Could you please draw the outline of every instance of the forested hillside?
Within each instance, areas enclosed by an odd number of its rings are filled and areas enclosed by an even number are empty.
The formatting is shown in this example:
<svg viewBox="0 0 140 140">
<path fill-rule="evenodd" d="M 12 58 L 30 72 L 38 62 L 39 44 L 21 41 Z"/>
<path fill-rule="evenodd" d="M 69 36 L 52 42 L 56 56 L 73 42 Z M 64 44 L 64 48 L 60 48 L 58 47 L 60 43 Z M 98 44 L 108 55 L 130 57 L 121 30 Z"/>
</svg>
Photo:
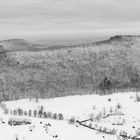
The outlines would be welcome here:
<svg viewBox="0 0 140 140">
<path fill-rule="evenodd" d="M 139 90 L 140 80 L 140 36 L 116 36 L 109 39 L 109 40 L 98 42 L 78 45 L 66 47 L 62 47 L 61 49 L 57 49 L 49 50 L 45 49 L 37 51 L 33 51 L 29 49 L 29 51 L 21 51 L 16 50 L 16 51 L 1 51 L 0 56 L 0 100 L 8 100 L 21 98 L 28 97 L 37 97 L 46 98 L 71 95 L 82 94 L 93 94 L 97 92 L 101 94 L 106 94 L 110 92 L 115 89 L 122 89 L 133 88 Z M 5 50 L 3 43 L 1 47 L 4 50 Z"/>
</svg>

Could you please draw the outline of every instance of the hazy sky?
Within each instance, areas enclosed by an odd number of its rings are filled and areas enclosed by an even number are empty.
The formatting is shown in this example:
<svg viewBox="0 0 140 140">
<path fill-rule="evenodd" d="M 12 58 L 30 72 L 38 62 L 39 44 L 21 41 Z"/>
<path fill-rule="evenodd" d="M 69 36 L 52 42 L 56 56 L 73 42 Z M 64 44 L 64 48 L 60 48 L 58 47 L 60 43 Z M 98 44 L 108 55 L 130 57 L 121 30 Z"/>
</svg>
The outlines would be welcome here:
<svg viewBox="0 0 140 140">
<path fill-rule="evenodd" d="M 0 0 L 0 39 L 17 38 L 24 38 L 30 40 L 42 39 L 49 38 L 56 38 L 71 37 L 75 38 L 78 37 L 99 36 L 103 36 L 117 34 L 140 34 L 140 0 Z"/>
</svg>

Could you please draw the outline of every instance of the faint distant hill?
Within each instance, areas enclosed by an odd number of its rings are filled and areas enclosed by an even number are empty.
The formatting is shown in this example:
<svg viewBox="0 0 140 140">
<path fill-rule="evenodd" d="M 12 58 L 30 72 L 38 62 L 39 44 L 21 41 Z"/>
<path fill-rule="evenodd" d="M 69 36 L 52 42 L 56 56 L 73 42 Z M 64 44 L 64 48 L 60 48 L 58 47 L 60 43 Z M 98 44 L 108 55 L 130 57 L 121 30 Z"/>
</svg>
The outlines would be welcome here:
<svg viewBox="0 0 140 140">
<path fill-rule="evenodd" d="M 9 39 L 11 40 L 6 40 L 0 41 L 0 44 L 3 48 L 3 50 L 8 51 L 34 51 L 37 49 L 33 48 L 33 45 L 27 41 L 26 41 L 22 39 Z"/>
<path fill-rule="evenodd" d="M 95 47 L 105 45 L 111 45 L 118 46 L 123 45 L 123 47 L 138 47 L 136 46 L 140 44 L 140 36 L 134 35 L 117 35 L 115 36 L 109 38 L 109 39 L 101 41 L 94 42 L 90 41 L 92 42 L 81 43 L 77 43 L 69 45 L 71 43 L 67 44 L 63 45 L 64 44 L 60 45 L 54 44 L 52 45 L 48 44 L 44 45 L 38 44 L 39 45 L 34 45 L 35 48 L 39 50 L 47 50 L 45 49 L 49 50 L 64 49 L 72 48 L 83 47 L 92 47 L 90 46 Z"/>
<path fill-rule="evenodd" d="M 92 94 L 96 92 L 102 94 L 113 92 L 115 90 L 128 90 L 132 89 L 139 90 L 140 80 L 140 36 L 121 35 L 117 35 L 112 37 L 107 40 L 96 42 L 83 43 L 79 44 L 71 45 L 52 45 L 32 44 L 24 40 L 18 39 L 5 40 L 0 42 L 0 100 L 8 100 L 29 97 L 38 97 L 45 98 L 82 94 Z"/>
<path fill-rule="evenodd" d="M 94 42 L 82 43 L 80 45 L 80 43 L 72 45 L 66 44 L 68 45 L 60 45 L 54 44 L 56 45 L 46 44 L 47 45 L 41 44 L 32 44 L 29 42 L 23 39 L 12 39 L 0 41 L 0 45 L 2 49 L 3 48 L 2 50 L 9 51 L 36 51 L 49 50 L 66 49 L 80 47 L 94 47 L 104 45 L 112 45 L 116 46 L 119 45 L 123 45 L 125 47 L 129 47 L 135 45 L 140 44 L 140 36 L 128 35 L 123 35 L 125 36 L 119 35 L 115 36 L 114 36 L 107 40 Z"/>
</svg>

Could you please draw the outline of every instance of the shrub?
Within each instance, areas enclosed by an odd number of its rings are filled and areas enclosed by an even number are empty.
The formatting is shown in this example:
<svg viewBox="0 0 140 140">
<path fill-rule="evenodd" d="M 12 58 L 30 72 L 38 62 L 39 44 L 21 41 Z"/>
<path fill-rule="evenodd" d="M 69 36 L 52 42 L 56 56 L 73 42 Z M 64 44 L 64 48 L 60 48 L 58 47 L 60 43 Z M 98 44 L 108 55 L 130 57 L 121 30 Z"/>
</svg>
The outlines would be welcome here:
<svg viewBox="0 0 140 140">
<path fill-rule="evenodd" d="M 107 132 L 107 127 L 104 127 L 103 130 L 103 132 Z"/>
<path fill-rule="evenodd" d="M 47 118 L 47 112 L 44 112 L 44 118 Z"/>
<path fill-rule="evenodd" d="M 58 119 L 60 120 L 64 120 L 63 114 L 61 113 L 58 114 Z"/>
<path fill-rule="evenodd" d="M 127 136 L 127 132 L 125 131 L 120 131 L 119 135 L 122 136 Z"/>
<path fill-rule="evenodd" d="M 1 103 L 0 105 L 3 110 L 6 109 L 6 104 L 5 103 Z"/>
<path fill-rule="evenodd" d="M 38 114 L 40 118 L 41 118 L 43 114 L 44 108 L 45 107 L 41 106 L 39 108 Z"/>
<path fill-rule="evenodd" d="M 102 118 L 102 113 L 100 112 L 96 115 L 95 120 L 98 121 Z"/>
<path fill-rule="evenodd" d="M 96 128 L 100 131 L 103 131 L 103 129 L 101 125 L 99 128 L 95 127 Z"/>
<path fill-rule="evenodd" d="M 76 121 L 76 119 L 73 115 L 68 121 L 69 124 L 74 124 Z"/>
<path fill-rule="evenodd" d="M 38 97 L 36 97 L 35 100 L 36 103 L 38 103 Z"/>
<path fill-rule="evenodd" d="M 23 118 L 10 118 L 8 121 L 9 126 L 10 125 L 14 125 L 14 126 L 18 125 L 31 124 L 31 120 Z"/>
<path fill-rule="evenodd" d="M 38 116 L 41 118 L 43 114 L 43 112 L 39 110 L 38 112 Z"/>
<path fill-rule="evenodd" d="M 94 124 L 94 128 L 98 129 L 99 128 L 98 124 Z"/>
<path fill-rule="evenodd" d="M 58 117 L 56 113 L 54 113 L 52 117 L 52 119 L 56 120 Z"/>
<path fill-rule="evenodd" d="M 109 103 L 111 100 L 111 98 L 108 98 Z"/>
<path fill-rule="evenodd" d="M 23 110 L 21 108 L 21 117 L 23 114 Z"/>
<path fill-rule="evenodd" d="M 29 110 L 28 113 L 28 114 L 31 118 L 32 114 L 32 110 Z"/>
<path fill-rule="evenodd" d="M 9 111 L 6 107 L 4 110 L 4 114 L 6 114 L 6 116 L 9 112 Z"/>
<path fill-rule="evenodd" d="M 17 111 L 19 116 L 23 115 L 23 110 L 19 108 L 18 109 Z"/>
<path fill-rule="evenodd" d="M 111 106 L 110 108 L 110 114 L 114 113 L 113 112 L 113 108 Z"/>
<path fill-rule="evenodd" d="M 27 116 L 27 111 L 24 111 L 24 115 Z"/>
<path fill-rule="evenodd" d="M 92 127 L 92 123 L 89 123 L 88 127 L 89 126 L 91 129 Z"/>
<path fill-rule="evenodd" d="M 41 113 L 42 112 L 44 111 L 44 107 L 42 105 L 40 108 Z"/>
<path fill-rule="evenodd" d="M 140 100 L 140 92 L 136 92 L 136 101 L 139 102 Z"/>
<path fill-rule="evenodd" d="M 117 103 L 116 107 L 117 109 L 121 109 L 122 107 L 123 106 L 119 103 Z"/>
<path fill-rule="evenodd" d="M 89 113 L 89 119 L 90 117 L 91 121 L 93 121 L 94 115 L 92 112 L 90 115 Z"/>
<path fill-rule="evenodd" d="M 117 131 L 114 127 L 111 132 L 111 134 L 116 135 Z"/>
<path fill-rule="evenodd" d="M 18 135 L 15 135 L 16 140 L 20 140 L 18 138 Z"/>
<path fill-rule="evenodd" d="M 37 110 L 34 110 L 34 117 L 38 116 L 37 115 Z"/>
<path fill-rule="evenodd" d="M 13 115 L 17 116 L 15 115 L 17 115 L 17 110 L 13 110 Z"/>
<path fill-rule="evenodd" d="M 47 112 L 47 118 L 52 118 L 52 112 Z"/>
</svg>

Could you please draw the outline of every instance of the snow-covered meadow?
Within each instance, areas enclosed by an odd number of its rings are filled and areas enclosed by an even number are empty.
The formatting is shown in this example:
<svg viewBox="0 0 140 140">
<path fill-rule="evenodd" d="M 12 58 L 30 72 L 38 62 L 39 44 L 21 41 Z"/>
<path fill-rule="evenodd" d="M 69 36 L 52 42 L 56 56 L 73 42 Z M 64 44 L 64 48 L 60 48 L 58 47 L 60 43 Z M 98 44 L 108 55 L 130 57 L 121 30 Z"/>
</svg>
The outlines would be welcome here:
<svg viewBox="0 0 140 140">
<path fill-rule="evenodd" d="M 131 92 L 127 93 L 117 93 L 110 95 L 103 96 L 97 95 L 70 96 L 66 97 L 62 97 L 50 99 L 39 99 L 37 103 L 34 99 L 25 99 L 0 103 L 5 105 L 8 110 L 8 113 L 4 114 L 1 106 L 0 111 L 0 136 L 1 140 L 44 140 L 48 139 L 49 140 L 53 139 L 60 140 L 69 140 L 73 139 L 74 140 L 78 139 L 83 140 L 114 140 L 123 139 L 120 135 L 124 135 L 127 131 L 127 136 L 131 139 L 138 139 L 140 132 L 140 111 L 139 113 L 140 106 L 140 102 L 137 102 L 135 92 Z M 64 120 L 52 119 L 53 118 L 34 117 L 33 113 L 29 116 L 24 114 L 19 116 L 12 113 L 12 110 L 20 108 L 24 111 L 28 112 L 28 110 L 34 111 L 35 110 L 39 110 L 40 106 L 43 106 L 43 111 L 59 114 L 59 113 L 63 114 Z M 25 125 L 26 124 L 21 125 L 11 126 L 7 123 L 10 118 L 16 119 L 20 118 L 21 119 L 27 118 L 27 119 L 31 120 L 31 124 Z M 73 117 L 78 121 L 73 124 L 69 124 L 69 120 Z M 78 123 L 84 120 L 88 120 L 81 125 Z M 99 130 L 99 131 L 89 128 L 95 128 Z"/>
</svg>

